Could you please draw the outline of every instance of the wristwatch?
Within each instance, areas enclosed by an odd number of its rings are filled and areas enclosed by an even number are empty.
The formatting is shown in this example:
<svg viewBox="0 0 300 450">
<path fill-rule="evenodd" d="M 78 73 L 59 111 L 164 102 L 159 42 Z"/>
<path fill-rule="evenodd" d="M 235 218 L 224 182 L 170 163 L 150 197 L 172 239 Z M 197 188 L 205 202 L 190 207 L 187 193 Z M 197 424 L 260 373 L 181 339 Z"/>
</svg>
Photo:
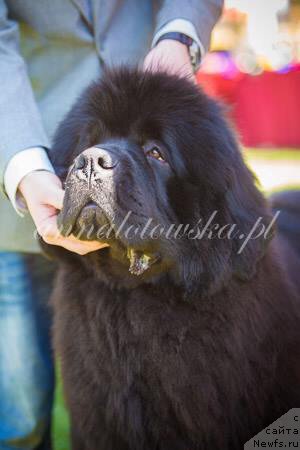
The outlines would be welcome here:
<svg viewBox="0 0 300 450">
<path fill-rule="evenodd" d="M 197 43 L 190 37 L 182 33 L 178 32 L 168 32 L 159 37 L 158 42 L 157 40 L 156 45 L 161 41 L 167 39 L 175 40 L 185 45 L 188 49 L 192 66 L 193 66 L 194 71 L 197 69 L 200 63 L 201 58 L 201 54 L 200 49 Z"/>
</svg>

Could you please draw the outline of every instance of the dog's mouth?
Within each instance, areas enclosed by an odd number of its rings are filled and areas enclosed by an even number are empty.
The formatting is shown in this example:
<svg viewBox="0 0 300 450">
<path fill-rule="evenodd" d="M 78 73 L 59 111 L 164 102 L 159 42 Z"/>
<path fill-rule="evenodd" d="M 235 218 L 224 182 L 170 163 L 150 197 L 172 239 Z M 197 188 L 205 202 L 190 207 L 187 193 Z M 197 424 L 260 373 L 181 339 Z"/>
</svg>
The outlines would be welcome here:
<svg viewBox="0 0 300 450">
<path fill-rule="evenodd" d="M 66 237 L 72 234 L 77 238 L 83 240 L 96 240 L 98 237 L 99 241 L 103 236 L 105 229 L 109 226 L 109 222 L 103 211 L 95 201 L 88 199 L 84 202 L 78 202 L 77 205 L 72 202 L 72 206 L 69 208 L 66 203 L 58 216 L 58 226 L 61 234 Z"/>
<path fill-rule="evenodd" d="M 92 200 L 89 200 L 75 210 L 70 210 L 64 207 L 58 216 L 58 225 L 62 235 L 66 236 L 73 235 L 79 239 L 84 240 L 98 240 L 106 243 L 110 246 L 118 247 L 121 253 L 125 255 L 123 259 L 129 263 L 129 272 L 133 275 L 140 276 L 149 270 L 153 266 L 161 260 L 160 253 L 144 249 L 142 244 L 138 248 L 129 242 L 125 242 L 115 231 L 116 228 L 100 206 Z"/>
</svg>

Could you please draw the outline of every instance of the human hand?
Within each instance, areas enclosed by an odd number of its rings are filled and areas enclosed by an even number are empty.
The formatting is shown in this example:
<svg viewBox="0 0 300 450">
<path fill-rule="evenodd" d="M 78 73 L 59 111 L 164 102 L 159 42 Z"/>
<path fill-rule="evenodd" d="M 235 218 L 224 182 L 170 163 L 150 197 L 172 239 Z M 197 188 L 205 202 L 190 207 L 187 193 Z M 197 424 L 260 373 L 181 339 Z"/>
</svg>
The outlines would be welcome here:
<svg viewBox="0 0 300 450">
<path fill-rule="evenodd" d="M 166 71 L 167 73 L 190 77 L 194 82 L 195 79 L 189 53 L 187 46 L 178 41 L 170 39 L 166 39 L 161 41 L 149 52 L 144 61 L 144 69 L 149 70 L 154 72 L 159 71 Z"/>
<path fill-rule="evenodd" d="M 59 232 L 57 225 L 57 218 L 58 210 L 62 209 L 64 193 L 60 180 L 55 174 L 47 171 L 33 171 L 26 175 L 21 181 L 19 185 L 19 189 L 25 200 L 30 213 L 36 226 L 38 232 L 46 243 L 63 247 L 70 251 L 83 255 L 88 253 L 108 246 L 107 244 L 103 244 L 96 241 L 81 241 L 73 236 L 63 237 Z"/>
</svg>

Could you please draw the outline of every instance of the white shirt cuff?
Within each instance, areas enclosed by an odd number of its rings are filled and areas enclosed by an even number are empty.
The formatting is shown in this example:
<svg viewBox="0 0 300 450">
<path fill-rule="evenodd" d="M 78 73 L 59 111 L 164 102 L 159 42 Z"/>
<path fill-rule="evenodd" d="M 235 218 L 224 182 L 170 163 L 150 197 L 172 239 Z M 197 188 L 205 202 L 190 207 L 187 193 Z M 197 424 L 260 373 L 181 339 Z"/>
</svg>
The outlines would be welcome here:
<svg viewBox="0 0 300 450">
<path fill-rule="evenodd" d="M 165 34 L 171 32 L 177 32 L 182 33 L 190 37 L 196 42 L 199 47 L 200 51 L 201 59 L 205 56 L 205 51 L 204 47 L 199 38 L 195 28 L 193 24 L 189 20 L 183 19 L 178 18 L 170 21 L 163 26 L 155 35 L 151 45 L 152 49 L 156 44 L 160 37 Z"/>
<path fill-rule="evenodd" d="M 40 170 L 45 170 L 54 173 L 54 170 L 45 150 L 41 147 L 34 147 L 16 153 L 10 160 L 6 168 L 4 175 L 4 186 L 7 194 L 13 206 L 18 214 L 23 217 L 26 210 L 26 207 L 20 195 L 18 195 L 18 186 L 22 179 L 30 172 Z"/>
</svg>

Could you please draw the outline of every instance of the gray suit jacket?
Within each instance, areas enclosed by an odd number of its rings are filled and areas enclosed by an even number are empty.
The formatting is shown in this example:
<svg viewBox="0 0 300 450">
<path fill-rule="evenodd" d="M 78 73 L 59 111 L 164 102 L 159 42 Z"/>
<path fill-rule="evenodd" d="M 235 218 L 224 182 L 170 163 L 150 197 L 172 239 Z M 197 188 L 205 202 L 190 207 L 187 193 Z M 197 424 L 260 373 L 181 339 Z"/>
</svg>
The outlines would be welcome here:
<svg viewBox="0 0 300 450">
<path fill-rule="evenodd" d="M 2 188 L 0 195 L 0 250 L 9 250 L 34 252 L 39 250 L 33 235 L 34 226 L 29 216 L 23 219 L 18 216 L 4 194 L 3 183 L 4 172 L 10 158 L 19 151 L 36 146 L 50 147 L 53 135 L 58 124 L 83 89 L 94 79 L 98 77 L 104 64 L 137 63 L 143 59 L 150 46 L 154 33 L 172 19 L 183 18 L 192 22 L 205 49 L 208 48 L 211 31 L 221 12 L 223 0 L 168 0 L 162 1 L 140 0 L 27 0 L 0 0 L 0 181 Z"/>
</svg>

